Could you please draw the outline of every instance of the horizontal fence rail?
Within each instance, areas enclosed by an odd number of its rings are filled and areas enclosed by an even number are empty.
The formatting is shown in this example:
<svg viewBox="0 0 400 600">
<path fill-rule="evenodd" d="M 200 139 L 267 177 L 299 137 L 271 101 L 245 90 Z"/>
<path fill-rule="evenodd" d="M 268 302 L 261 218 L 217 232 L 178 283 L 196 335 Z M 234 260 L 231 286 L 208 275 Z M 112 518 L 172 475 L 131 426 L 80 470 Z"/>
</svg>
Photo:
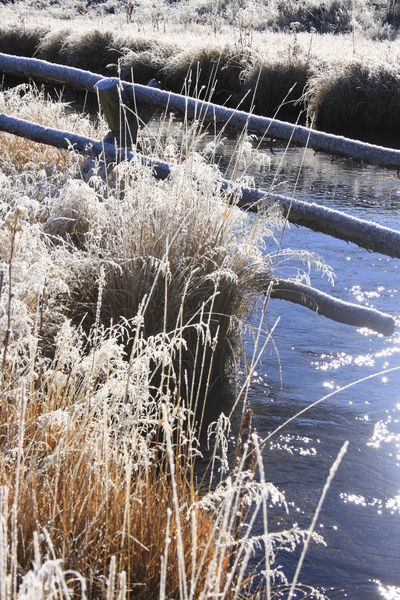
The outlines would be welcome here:
<svg viewBox="0 0 400 600">
<path fill-rule="evenodd" d="M 290 222 L 354 243 L 363 248 L 394 257 L 400 258 L 400 231 L 352 216 L 337 210 L 254 188 L 242 187 L 238 188 L 231 182 L 221 178 L 218 182 L 222 188 L 235 197 L 239 207 L 255 212 L 266 207 L 278 205 Z M 143 164 L 151 167 L 155 176 L 160 179 L 167 179 L 171 172 L 171 166 L 163 161 L 155 160 L 128 149 L 116 149 L 115 145 L 83 136 L 47 127 L 0 113 L 0 131 L 4 131 L 42 143 L 66 149 L 72 148 L 81 153 L 103 155 L 108 162 L 137 159 Z"/>
<path fill-rule="evenodd" d="M 326 133 L 276 119 L 258 116 L 238 110 L 228 108 L 209 102 L 139 84 L 120 81 L 115 78 L 109 78 L 119 84 L 137 102 L 176 111 L 186 115 L 190 118 L 216 123 L 263 136 L 271 136 L 320 151 L 361 160 L 385 167 L 400 170 L 400 150 L 388 148 Z M 61 84 L 66 84 L 96 93 L 96 85 L 105 77 L 88 71 L 31 58 L 26 58 L 0 53 L 0 72 L 27 77 L 35 77 Z"/>
<path fill-rule="evenodd" d="M 343 233 L 346 229 L 355 239 L 355 243 L 366 248 L 381 251 L 392 256 L 400 257 L 400 232 L 349 216 L 334 210 L 250 188 L 233 189 L 231 182 L 222 179 L 217 182 L 226 192 L 228 197 L 238 198 L 238 206 L 256 212 L 262 207 L 278 204 L 289 219 L 298 224 L 304 225 L 343 239 L 348 240 L 348 234 Z M 269 278 L 261 274 L 257 290 L 270 294 L 272 298 L 279 298 L 300 304 L 316 312 L 334 320 L 359 327 L 367 327 L 387 336 L 391 336 L 395 328 L 395 319 L 386 313 L 340 300 L 313 288 L 302 285 L 295 281 Z M 165 162 L 153 160 L 145 156 L 127 149 L 116 148 L 113 144 L 55 129 L 49 128 L 0 113 L 0 130 L 38 142 L 65 149 L 74 150 L 82 154 L 100 156 L 107 162 L 114 163 L 123 160 L 139 160 L 142 164 L 151 168 L 156 177 L 163 180 L 168 178 L 171 173 L 171 167 Z M 362 233 L 357 234 L 357 227 Z M 385 247 L 385 239 L 389 250 Z"/>
</svg>

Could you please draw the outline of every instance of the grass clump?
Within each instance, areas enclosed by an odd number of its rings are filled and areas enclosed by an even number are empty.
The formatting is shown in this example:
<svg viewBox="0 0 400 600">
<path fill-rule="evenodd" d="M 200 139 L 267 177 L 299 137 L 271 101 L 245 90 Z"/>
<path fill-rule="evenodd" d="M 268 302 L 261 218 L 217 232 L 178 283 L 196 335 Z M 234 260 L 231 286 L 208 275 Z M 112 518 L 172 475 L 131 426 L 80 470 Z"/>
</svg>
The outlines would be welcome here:
<svg viewBox="0 0 400 600">
<path fill-rule="evenodd" d="M 380 134 L 392 131 L 398 121 L 399 73 L 398 64 L 399 44 L 396 21 L 398 10 L 394 4 L 390 10 L 381 3 L 374 8 L 367 2 L 356 3 L 339 0 L 323 3 L 313 0 L 245 6 L 226 2 L 217 13 L 213 3 L 192 1 L 189 5 L 178 2 L 168 5 L 168 20 L 165 14 L 163 29 L 153 27 L 142 18 L 148 8 L 141 5 L 136 7 L 137 20 L 126 22 L 118 10 L 92 29 L 78 17 L 66 27 L 64 22 L 52 18 L 44 25 L 41 12 L 36 12 L 28 27 L 24 22 L 22 4 L 16 8 L 20 22 L 14 13 L 5 18 L 0 34 L 1 50 L 10 53 L 20 53 L 108 75 L 120 75 L 122 79 L 144 84 L 153 79 L 158 80 L 164 89 L 184 93 L 271 117 L 276 115 L 285 120 L 305 122 L 307 114 L 311 123 L 320 128 L 379 141 Z M 166 5 L 152 7 L 156 13 L 166 11 Z M 204 18 L 193 18 L 198 11 Z M 24 46 L 27 38 L 31 47 Z"/>
<path fill-rule="evenodd" d="M 216 342 L 214 356 L 220 367 L 230 345 L 231 320 L 244 316 L 252 281 L 252 272 L 264 264 L 261 254 L 261 222 L 247 230 L 246 219 L 238 209 L 225 205 L 222 193 L 215 190 L 216 171 L 193 158 L 189 163 L 175 168 L 171 180 L 167 182 L 154 182 L 150 169 L 146 171 L 140 164 L 121 165 L 114 173 L 115 185 L 91 187 L 92 182 L 67 181 L 53 201 L 53 216 L 48 219 L 44 229 L 51 235 L 62 234 L 66 242 L 73 240 L 80 250 L 71 256 L 75 284 L 71 288 L 70 312 L 76 322 L 84 319 L 85 326 L 89 326 L 96 320 L 99 271 L 104 268 L 104 280 L 102 288 L 101 321 L 107 325 L 119 319 L 129 319 L 136 315 L 145 299 L 148 305 L 143 324 L 147 337 L 156 335 L 161 331 L 172 332 L 183 327 L 183 336 L 187 341 L 187 351 L 181 353 L 189 362 L 195 362 L 197 323 L 205 318 Z M 68 218 L 68 229 L 63 225 Z M 186 177 L 190 168 L 191 178 Z"/>
<path fill-rule="evenodd" d="M 310 66 L 308 62 L 297 58 L 286 62 L 273 62 L 267 63 L 256 59 L 247 70 L 245 77 L 245 85 L 248 90 L 247 95 L 247 102 L 252 101 L 255 114 L 262 114 L 275 115 L 281 119 L 295 120 L 301 109 L 300 105 L 304 90 L 310 75 Z"/>
<path fill-rule="evenodd" d="M 119 66 L 121 79 L 138 83 L 146 84 L 152 79 L 160 79 L 162 69 L 175 53 L 176 49 L 175 45 L 166 43 L 161 43 L 158 41 L 150 42 L 144 39 L 138 39 L 134 41 L 127 39 L 121 39 L 121 44 L 126 43 L 125 50 L 121 51 L 121 56 L 119 60 Z"/>
<path fill-rule="evenodd" d="M 365 65 L 357 60 L 346 64 L 330 66 L 326 65 L 326 69 L 320 68 L 308 81 L 306 91 L 306 101 L 309 120 L 319 129 L 334 131 L 340 131 L 350 126 L 361 131 L 389 132 L 396 130 L 400 115 L 400 107 L 398 101 L 400 90 L 400 83 L 399 70 L 390 65 L 376 64 Z"/>
<path fill-rule="evenodd" d="M 69 597 L 65 590 L 77 597 L 123 597 L 158 598 L 160 589 L 160 560 L 164 555 L 167 560 L 164 585 L 170 595 L 179 591 L 179 576 L 177 543 L 182 543 L 184 556 L 189 556 L 194 543 L 199 557 L 198 574 L 198 587 L 202 586 L 213 551 L 207 544 L 211 527 L 210 518 L 197 504 L 198 499 L 183 470 L 177 466 L 175 481 L 179 489 L 178 510 L 192 507 L 196 530 L 190 520 L 183 519 L 178 542 L 176 535 L 166 549 L 166 539 L 176 531 L 176 513 L 171 513 L 172 493 L 168 463 L 158 439 L 163 428 L 161 406 L 165 407 L 165 419 L 174 422 L 174 434 L 182 443 L 184 411 L 165 395 L 153 400 L 148 390 L 149 355 L 157 352 L 167 369 L 165 351 L 162 358 L 157 338 L 146 344 L 134 325 L 131 331 L 137 342 L 129 361 L 125 359 L 117 328 L 86 338 L 66 322 L 58 333 L 54 357 L 45 367 L 38 353 L 35 366 L 41 366 L 41 373 L 30 386 L 24 377 L 2 405 L 1 432 L 1 473 L 3 518 L 9 523 L 7 505 L 11 511 L 10 538 L 3 531 L 2 544 L 10 544 L 16 564 L 11 563 L 10 572 L 29 587 L 29 578 L 39 583 L 38 571 L 46 564 L 46 556 L 62 564 L 64 584 L 61 597 Z M 16 461 L 11 455 L 11 443 L 17 443 L 20 454 Z M 9 592 L 16 595 L 15 581 L 8 584 Z M 44 581 L 42 594 L 47 597 Z"/>
<path fill-rule="evenodd" d="M 88 70 L 94 72 L 98 72 L 105 75 L 110 74 L 110 65 L 116 65 L 120 54 L 114 46 L 114 35 L 109 31 L 99 31 L 95 29 L 75 35 L 71 33 L 62 45 L 60 52 L 62 63 L 71 66 Z M 114 66 L 114 73 L 117 71 Z"/>
<path fill-rule="evenodd" d="M 204 98 L 211 98 L 216 102 L 236 104 L 242 85 L 242 72 L 249 56 L 232 46 L 209 45 L 205 47 L 192 48 L 176 54 L 167 62 L 160 74 L 167 88 L 179 93 L 183 91 L 189 95 Z"/>
<path fill-rule="evenodd" d="M 73 155 L 63 165 L 55 159 L 53 171 L 36 170 L 9 147 L 7 168 L 3 163 L 0 181 L 0 327 L 1 345 L 0 452 L 0 598 L 123 598 L 195 599 L 217 594 L 221 599 L 252 595 L 247 566 L 256 546 L 265 545 L 263 587 L 286 578 L 274 564 L 277 548 L 290 548 L 308 535 L 296 528 L 281 533 L 269 531 L 266 519 L 268 505 L 285 502 L 283 496 L 264 480 L 258 437 L 251 432 L 249 410 L 245 410 L 233 465 L 228 456 L 229 420 L 222 414 L 209 430 L 209 442 L 215 444 L 202 486 L 197 485 L 195 463 L 201 460 L 200 437 L 207 390 L 215 374 L 215 365 L 222 373 L 226 357 L 236 345 L 236 322 L 247 313 L 252 294 L 252 283 L 258 272 L 273 268 L 264 247 L 265 226 L 271 228 L 275 222 L 269 214 L 253 221 L 231 204 L 215 182 L 216 172 L 191 150 L 181 154 L 177 144 L 171 180 L 156 183 L 149 169 L 134 161 L 109 170 L 96 163 L 84 182 L 79 174 L 83 167 Z M 51 119 L 56 108 L 27 89 L 24 97 L 9 95 L 8 108 L 40 114 Z M 265 523 L 265 535 L 255 536 L 253 528 L 260 513 Z M 245 398 L 250 375 L 241 392 Z M 62 119 L 74 121 L 60 110 Z"/>
<path fill-rule="evenodd" d="M 21 56 L 33 57 L 41 40 L 48 32 L 47 28 L 38 26 L 32 27 L 25 27 L 20 25 L 16 27 L 14 26 L 3 27 L 0 31 L 0 52 L 5 53 L 13 54 Z"/>
<path fill-rule="evenodd" d="M 110 31 L 89 30 L 76 33 L 69 30 L 61 29 L 61 30 L 49 33 L 43 37 L 37 47 L 37 56 L 46 60 L 63 64 L 70 66 L 87 70 L 105 75 L 116 74 L 117 70 L 116 65 L 120 56 L 118 49 L 114 47 L 114 34 Z"/>
</svg>

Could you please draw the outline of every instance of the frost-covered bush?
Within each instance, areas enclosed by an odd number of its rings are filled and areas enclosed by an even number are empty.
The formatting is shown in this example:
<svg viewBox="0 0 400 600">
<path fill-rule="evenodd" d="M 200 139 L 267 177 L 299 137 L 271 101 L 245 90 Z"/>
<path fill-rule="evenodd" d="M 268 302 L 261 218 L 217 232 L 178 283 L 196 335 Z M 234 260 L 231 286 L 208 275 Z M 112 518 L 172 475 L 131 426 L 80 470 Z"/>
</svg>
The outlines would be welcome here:
<svg viewBox="0 0 400 600">
<path fill-rule="evenodd" d="M 9 144 L 0 179 L 0 415 L 0 599 L 103 598 L 121 600 L 131 597 L 192 600 L 216 593 L 221 599 L 253 594 L 245 584 L 252 555 L 263 551 L 262 586 L 269 591 L 277 582 L 288 583 L 276 560 L 278 547 L 290 551 L 309 537 L 320 543 L 320 537 L 300 530 L 269 531 L 266 512 L 276 503 L 284 503 L 283 495 L 265 481 L 258 437 L 251 434 L 251 415 L 245 410 L 232 467 L 229 471 L 229 421 L 223 416 L 209 429 L 208 442 L 213 446 L 208 490 L 198 490 L 194 463 L 202 458 L 199 440 L 207 389 L 215 364 L 221 371 L 227 347 L 233 348 L 238 320 L 247 314 L 258 273 L 272 274 L 273 227 L 281 222 L 275 211 L 252 218 L 235 207 L 236 186 L 223 192 L 218 183 L 218 172 L 188 144 L 194 131 L 188 131 L 179 147 L 179 139 L 168 138 L 164 150 L 174 164 L 168 181 L 155 181 L 150 168 L 134 161 L 107 168 L 92 161 L 83 165 L 75 155 L 53 162 L 50 170 L 25 160 Z M 89 120 L 71 118 L 41 97 L 25 95 L 1 100 L 21 115 L 37 115 L 44 123 L 56 118 L 68 129 L 91 126 Z M 245 162 L 252 150 L 244 137 L 238 160 Z M 257 516 L 262 514 L 264 532 L 255 527 Z M 32 144 L 31 156 L 40 151 Z"/>
</svg>

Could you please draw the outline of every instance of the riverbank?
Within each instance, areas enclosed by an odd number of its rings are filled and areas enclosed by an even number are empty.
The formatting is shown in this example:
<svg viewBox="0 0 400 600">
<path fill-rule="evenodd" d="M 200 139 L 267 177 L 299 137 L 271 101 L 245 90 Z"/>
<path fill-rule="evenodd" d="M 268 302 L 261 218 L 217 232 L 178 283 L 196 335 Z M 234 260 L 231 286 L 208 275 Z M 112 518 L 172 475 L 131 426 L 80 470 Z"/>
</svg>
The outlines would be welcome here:
<svg viewBox="0 0 400 600">
<path fill-rule="evenodd" d="M 0 565 L 1 594 L 8 598 L 128 598 L 165 599 L 171 597 L 196 600 L 212 590 L 222 598 L 254 597 L 254 584 L 246 568 L 255 545 L 265 544 L 263 589 L 284 580 L 275 564 L 275 548 L 292 548 L 310 535 L 295 525 L 291 531 L 269 531 L 265 522 L 265 540 L 252 535 L 255 516 L 268 506 L 286 501 L 274 486 L 264 480 L 259 438 L 252 434 L 251 413 L 244 407 L 257 357 L 253 359 L 235 402 L 243 411 L 233 461 L 228 461 L 231 432 L 230 420 L 222 413 L 211 426 L 204 415 L 208 388 L 235 355 L 239 324 L 252 306 L 253 284 L 259 272 L 271 272 L 276 241 L 265 233 L 283 225 L 276 210 L 253 219 L 233 205 L 228 208 L 223 191 L 215 184 L 215 171 L 189 145 L 193 132 L 179 144 L 166 125 L 156 153 L 176 153 L 175 169 L 168 181 L 155 181 L 150 168 L 132 160 L 107 171 L 103 164 L 84 161 L 72 152 L 54 149 L 3 133 L 0 164 L 1 274 L 0 323 L 1 352 L 0 471 L 1 556 Z M 83 115 L 70 114 L 65 106 L 26 86 L 0 94 L 0 111 L 101 138 L 105 132 Z M 196 465 L 204 452 L 211 458 L 203 463 L 204 478 L 198 483 Z M 199 444 L 199 437 L 208 438 L 209 451 Z"/>
<path fill-rule="evenodd" d="M 0 8 L 3 26 L 0 32 L 0 51 L 30 56 L 78 67 L 107 75 L 120 75 L 124 79 L 146 84 L 151 79 L 159 80 L 164 89 L 186 93 L 203 98 L 212 98 L 214 102 L 253 111 L 257 114 L 310 124 L 319 129 L 341 134 L 356 131 L 358 136 L 369 141 L 379 142 L 387 136 L 396 137 L 400 120 L 400 68 L 398 60 L 400 45 L 399 39 L 372 39 L 358 29 L 350 33 L 339 34 L 298 31 L 302 27 L 300 22 L 292 23 L 287 32 L 259 31 L 252 29 L 245 35 L 241 29 L 222 22 L 216 32 L 210 27 L 190 21 L 182 30 L 182 24 L 171 21 L 144 24 L 139 14 L 137 22 L 133 14 L 129 23 L 124 14 L 105 14 L 96 17 L 95 27 L 87 27 L 90 9 L 68 13 L 68 19 L 55 18 L 50 11 L 35 11 L 22 3 L 11 10 L 9 6 Z"/>
</svg>

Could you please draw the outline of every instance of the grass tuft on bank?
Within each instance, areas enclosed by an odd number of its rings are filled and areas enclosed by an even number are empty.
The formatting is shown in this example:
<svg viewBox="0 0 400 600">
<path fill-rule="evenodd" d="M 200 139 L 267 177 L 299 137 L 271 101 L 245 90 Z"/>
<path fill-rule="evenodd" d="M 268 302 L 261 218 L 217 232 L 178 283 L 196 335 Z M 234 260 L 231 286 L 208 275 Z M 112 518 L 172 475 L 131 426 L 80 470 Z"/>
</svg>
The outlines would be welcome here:
<svg viewBox="0 0 400 600">
<path fill-rule="evenodd" d="M 230 450 L 231 422 L 222 412 L 211 425 L 204 416 L 208 390 L 238 357 L 238 325 L 251 308 L 254 280 L 259 270 L 271 272 L 273 265 L 267 250 L 275 251 L 272 230 L 280 221 L 275 212 L 252 219 L 227 201 L 215 182 L 215 171 L 185 140 L 184 151 L 168 129 L 156 141 L 175 161 L 170 181 L 155 181 L 149 169 L 133 161 L 113 167 L 79 159 L 71 152 L 49 150 L 23 139 L 16 145 L 10 135 L 0 134 L 3 149 L 0 180 L 0 375 L 0 598 L 107 598 L 197 599 L 216 593 L 220 598 L 253 597 L 287 581 L 276 560 L 278 550 L 290 551 L 309 535 L 295 526 L 289 531 L 269 531 L 267 517 L 271 505 L 286 503 L 283 495 L 264 479 L 259 438 L 253 431 L 246 399 L 254 363 L 237 399 L 243 417 L 234 452 Z M 3 109 L 19 116 L 99 136 L 105 133 L 85 117 L 70 114 L 68 107 L 27 86 L 0 94 Z M 261 578 L 250 569 L 250 559 L 264 547 Z M 205 448 L 199 437 L 208 437 L 209 460 L 202 459 Z M 255 535 L 254 525 L 262 518 L 265 533 Z"/>
</svg>

